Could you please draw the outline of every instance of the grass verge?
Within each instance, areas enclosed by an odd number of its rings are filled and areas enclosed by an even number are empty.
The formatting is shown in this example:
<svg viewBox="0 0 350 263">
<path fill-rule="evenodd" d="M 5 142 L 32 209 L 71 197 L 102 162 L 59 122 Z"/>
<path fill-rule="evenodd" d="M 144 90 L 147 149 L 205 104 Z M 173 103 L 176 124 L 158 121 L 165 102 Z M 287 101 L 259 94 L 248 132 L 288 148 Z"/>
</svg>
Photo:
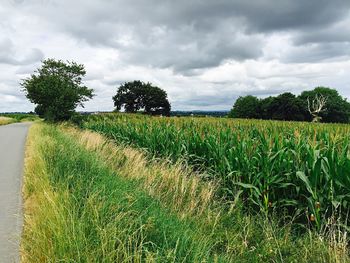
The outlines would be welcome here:
<svg viewBox="0 0 350 263">
<path fill-rule="evenodd" d="M 158 160 L 148 161 L 141 152 L 134 149 L 116 145 L 98 134 L 86 131 L 82 132 L 75 129 L 37 123 L 31 127 L 27 145 L 24 187 L 25 211 L 25 223 L 22 241 L 22 262 L 29 262 L 348 262 L 347 250 L 340 238 L 329 239 L 329 235 L 320 236 L 310 231 L 300 237 L 292 233 L 289 225 L 278 225 L 278 221 L 270 220 L 258 215 L 251 216 L 241 213 L 240 204 L 234 202 L 228 204 L 214 198 L 216 184 L 203 182 L 181 163 L 174 165 Z"/>
<path fill-rule="evenodd" d="M 40 120 L 38 116 L 34 114 L 20 113 L 7 113 L 5 114 L 0 115 L 0 117 L 10 118 L 16 121 L 17 122 L 28 122 Z"/>
<path fill-rule="evenodd" d="M 11 124 L 12 123 L 16 122 L 16 120 L 12 118 L 4 117 L 0 116 L 0 126 L 3 125 Z"/>
</svg>

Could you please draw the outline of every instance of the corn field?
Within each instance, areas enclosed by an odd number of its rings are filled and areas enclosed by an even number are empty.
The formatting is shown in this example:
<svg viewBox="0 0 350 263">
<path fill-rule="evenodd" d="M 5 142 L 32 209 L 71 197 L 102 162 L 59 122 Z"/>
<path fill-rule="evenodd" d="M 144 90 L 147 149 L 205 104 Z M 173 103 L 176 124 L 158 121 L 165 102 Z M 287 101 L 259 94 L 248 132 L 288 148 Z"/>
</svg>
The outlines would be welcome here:
<svg viewBox="0 0 350 263">
<path fill-rule="evenodd" d="M 101 133 L 114 140 L 144 149 L 152 156 L 169 159 L 175 161 L 184 160 L 195 169 L 206 175 L 204 180 L 217 180 L 221 186 L 218 195 L 229 200 L 241 200 L 247 209 L 261 210 L 267 214 L 275 211 L 289 215 L 299 215 L 299 220 L 319 229 L 336 214 L 346 220 L 350 201 L 350 125 L 326 124 L 313 124 L 309 123 L 222 119 L 212 118 L 164 118 L 122 114 L 109 114 L 105 115 L 90 116 L 82 123 L 83 127 Z"/>
</svg>

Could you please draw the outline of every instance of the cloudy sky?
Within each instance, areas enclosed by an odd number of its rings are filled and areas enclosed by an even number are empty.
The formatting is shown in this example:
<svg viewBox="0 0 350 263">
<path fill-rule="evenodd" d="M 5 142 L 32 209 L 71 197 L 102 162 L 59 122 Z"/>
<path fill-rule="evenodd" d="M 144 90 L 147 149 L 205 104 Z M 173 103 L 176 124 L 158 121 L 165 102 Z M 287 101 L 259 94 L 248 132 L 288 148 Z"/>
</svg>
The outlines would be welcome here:
<svg viewBox="0 0 350 263">
<path fill-rule="evenodd" d="M 166 90 L 174 110 L 228 110 L 238 96 L 249 94 L 263 97 L 288 91 L 298 94 L 303 90 L 322 85 L 335 88 L 345 97 L 350 98 L 350 0 L 196 0 L 0 0 L 0 111 L 33 111 L 34 105 L 28 103 L 18 83 L 40 66 L 40 61 L 46 58 L 53 58 L 76 61 L 85 65 L 87 70 L 86 85 L 94 89 L 97 96 L 86 104 L 86 110 L 113 110 L 112 98 L 120 84 L 135 79 L 151 82 Z"/>
</svg>

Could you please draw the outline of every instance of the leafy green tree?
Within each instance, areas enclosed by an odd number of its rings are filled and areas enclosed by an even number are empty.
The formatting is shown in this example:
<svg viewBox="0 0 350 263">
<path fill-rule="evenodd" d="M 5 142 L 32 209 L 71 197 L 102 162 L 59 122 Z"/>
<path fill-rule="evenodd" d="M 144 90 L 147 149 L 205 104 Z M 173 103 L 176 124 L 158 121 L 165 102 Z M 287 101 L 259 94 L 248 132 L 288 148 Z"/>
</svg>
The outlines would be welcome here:
<svg viewBox="0 0 350 263">
<path fill-rule="evenodd" d="M 113 97 L 114 105 L 116 107 L 116 111 L 120 111 L 124 106 L 124 110 L 129 113 L 134 113 L 138 111 L 142 108 L 141 93 L 143 87 L 143 83 L 140 81 L 132 81 L 134 82 L 129 82 L 125 83 L 118 88 L 117 94 Z"/>
<path fill-rule="evenodd" d="M 265 120 L 272 119 L 273 111 L 273 103 L 275 98 L 271 96 L 260 100 L 259 105 L 259 109 L 260 117 Z"/>
<path fill-rule="evenodd" d="M 260 117 L 259 110 L 259 100 L 258 98 L 254 96 L 249 95 L 242 97 L 242 96 L 237 99 L 234 105 L 229 114 L 229 117 L 236 118 L 245 118 L 249 119 L 254 118 L 258 118 Z"/>
<path fill-rule="evenodd" d="M 310 91 L 304 91 L 299 97 L 289 92 L 281 94 L 276 97 L 269 97 L 260 100 L 253 96 L 238 97 L 228 117 L 241 118 L 254 118 L 269 119 L 293 121 L 318 121 L 329 122 L 348 123 L 350 120 L 350 103 L 344 98 L 340 96 L 337 90 L 325 87 L 318 87 Z"/>
<path fill-rule="evenodd" d="M 313 117 L 308 111 L 308 102 L 316 100 L 316 98 L 321 96 L 326 99 L 326 102 L 323 110 L 319 114 L 322 122 L 329 122 L 348 123 L 350 119 L 350 103 L 346 99 L 341 97 L 337 90 L 326 87 L 317 87 L 313 90 L 309 91 L 304 91 L 299 97 L 300 100 L 303 101 L 303 108 L 306 113 L 306 120 L 311 121 Z"/>
<path fill-rule="evenodd" d="M 43 62 L 41 68 L 37 69 L 29 78 L 22 80 L 21 85 L 28 99 L 33 103 L 37 105 L 35 111 L 40 116 L 49 121 L 61 121 L 70 119 L 75 113 L 76 106 L 84 107 L 83 103 L 90 99 L 94 96 L 92 90 L 82 84 L 82 79 L 86 74 L 86 72 L 83 65 L 72 62 L 68 62 L 66 63 L 60 60 L 48 59 Z"/>
<path fill-rule="evenodd" d="M 154 114 L 158 115 L 160 114 L 168 116 L 170 115 L 170 111 L 171 107 L 169 102 L 167 98 L 167 93 L 163 90 L 157 87 L 155 87 L 151 86 L 148 82 L 144 88 L 144 92 L 145 94 L 143 99 L 144 103 L 145 112 L 149 114 Z"/>
<path fill-rule="evenodd" d="M 157 115 L 162 115 L 169 116 L 170 114 L 171 106 L 167 98 L 167 93 L 163 90 L 158 87 L 154 86 L 150 83 L 146 83 L 136 80 L 138 81 L 129 82 L 125 83 L 118 88 L 117 94 L 113 97 L 114 105 L 119 112 L 124 107 L 125 112 L 134 113 L 138 111 L 143 110 L 146 114 Z"/>
<path fill-rule="evenodd" d="M 267 111 L 270 114 L 269 119 L 282 120 L 290 121 L 294 120 L 296 121 L 300 121 L 304 120 L 303 109 L 303 105 L 301 100 L 297 98 L 294 94 L 288 92 L 279 95 L 271 100 L 270 100 Z"/>
</svg>

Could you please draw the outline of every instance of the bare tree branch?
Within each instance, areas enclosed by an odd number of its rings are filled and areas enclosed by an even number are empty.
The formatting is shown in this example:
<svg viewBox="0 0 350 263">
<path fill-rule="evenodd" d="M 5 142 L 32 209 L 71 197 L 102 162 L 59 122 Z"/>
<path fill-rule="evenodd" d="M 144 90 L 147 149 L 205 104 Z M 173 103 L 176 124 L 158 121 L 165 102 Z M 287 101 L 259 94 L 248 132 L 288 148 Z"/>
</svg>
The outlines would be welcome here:
<svg viewBox="0 0 350 263">
<path fill-rule="evenodd" d="M 322 120 L 322 118 L 319 114 L 326 111 L 326 106 L 325 108 L 328 99 L 327 97 L 321 94 L 316 94 L 315 98 L 313 99 L 311 103 L 310 104 L 310 99 L 309 97 L 307 98 L 308 108 L 309 113 L 311 114 L 313 118 L 313 122 L 318 122 Z"/>
</svg>

